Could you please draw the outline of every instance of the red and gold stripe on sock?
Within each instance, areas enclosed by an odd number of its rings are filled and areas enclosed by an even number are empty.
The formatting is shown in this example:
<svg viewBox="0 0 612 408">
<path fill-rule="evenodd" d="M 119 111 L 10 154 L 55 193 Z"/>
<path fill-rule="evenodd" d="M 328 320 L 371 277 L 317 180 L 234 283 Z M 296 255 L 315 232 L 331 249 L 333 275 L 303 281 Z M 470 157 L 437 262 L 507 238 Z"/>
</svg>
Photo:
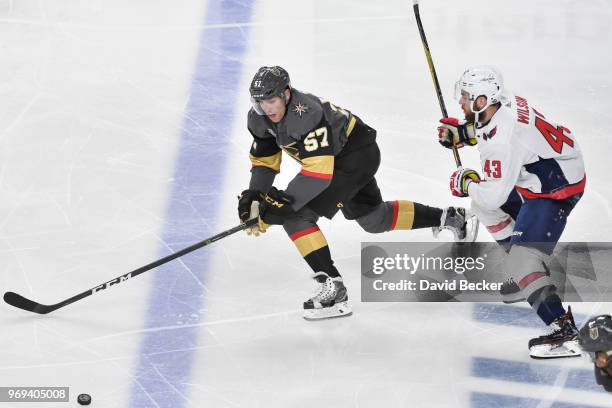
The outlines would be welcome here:
<svg viewBox="0 0 612 408">
<path fill-rule="evenodd" d="M 415 211 L 413 202 L 405 200 L 397 200 L 393 202 L 393 216 L 391 226 L 391 230 L 409 230 L 413 227 Z"/>
<path fill-rule="evenodd" d="M 315 226 L 316 227 L 311 227 L 301 231 L 291 234 L 290 237 L 296 246 L 301 255 L 304 257 L 313 252 L 328 245 L 326 240 L 319 228 Z"/>
</svg>

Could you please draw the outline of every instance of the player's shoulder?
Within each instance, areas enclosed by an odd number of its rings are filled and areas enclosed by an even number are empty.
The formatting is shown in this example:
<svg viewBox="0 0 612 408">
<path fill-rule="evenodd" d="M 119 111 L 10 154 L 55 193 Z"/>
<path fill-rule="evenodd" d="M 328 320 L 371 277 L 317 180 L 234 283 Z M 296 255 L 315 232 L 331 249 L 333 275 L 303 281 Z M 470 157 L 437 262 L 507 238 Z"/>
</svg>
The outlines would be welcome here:
<svg viewBox="0 0 612 408">
<path fill-rule="evenodd" d="M 530 141 L 534 127 L 536 126 L 536 119 L 538 116 L 542 116 L 532 105 L 530 100 L 525 97 L 515 93 L 509 103 L 509 107 L 511 111 L 515 126 L 515 137 L 526 145 L 532 144 Z"/>
<path fill-rule="evenodd" d="M 482 128 L 477 130 L 477 137 L 484 142 L 483 144 L 490 147 L 507 145 L 511 142 L 514 135 L 514 120 L 512 111 L 507 106 L 502 105 L 493 116 L 488 124 Z"/>
<path fill-rule="evenodd" d="M 321 122 L 323 115 L 323 110 L 320 99 L 314 95 L 302 92 L 292 88 L 292 96 L 287 105 L 286 120 L 287 132 L 290 137 L 298 140 L 316 128 Z"/>
<path fill-rule="evenodd" d="M 323 112 L 321 99 L 315 95 L 305 92 L 300 91 L 296 89 L 291 89 L 292 95 L 289 102 L 289 106 L 294 107 L 299 104 L 307 106 L 303 116 L 306 117 L 305 113 L 308 112 L 316 115 L 317 113 L 321 114 Z M 296 116 L 300 117 L 298 110 L 294 109 L 296 114 Z"/>
<path fill-rule="evenodd" d="M 516 124 L 518 129 L 522 129 L 530 127 L 534 123 L 534 119 L 536 115 L 536 112 L 527 98 L 521 95 L 517 94 L 512 94 L 508 97 L 507 106 L 512 114 L 512 118 Z"/>
<path fill-rule="evenodd" d="M 269 126 L 264 117 L 265 116 L 260 115 L 252 108 L 248 111 L 247 126 L 251 133 L 255 136 L 261 138 L 273 137 L 269 131 Z"/>
</svg>

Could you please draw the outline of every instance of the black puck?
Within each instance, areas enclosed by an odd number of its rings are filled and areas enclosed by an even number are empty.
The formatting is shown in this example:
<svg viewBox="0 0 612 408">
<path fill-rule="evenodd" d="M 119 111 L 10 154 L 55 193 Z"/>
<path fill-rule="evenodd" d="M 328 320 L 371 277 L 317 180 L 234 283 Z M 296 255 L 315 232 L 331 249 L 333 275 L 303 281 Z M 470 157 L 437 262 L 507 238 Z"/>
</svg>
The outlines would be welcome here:
<svg viewBox="0 0 612 408">
<path fill-rule="evenodd" d="M 91 396 L 88 394 L 79 394 L 77 398 L 77 402 L 81 405 L 90 405 L 91 401 Z"/>
</svg>

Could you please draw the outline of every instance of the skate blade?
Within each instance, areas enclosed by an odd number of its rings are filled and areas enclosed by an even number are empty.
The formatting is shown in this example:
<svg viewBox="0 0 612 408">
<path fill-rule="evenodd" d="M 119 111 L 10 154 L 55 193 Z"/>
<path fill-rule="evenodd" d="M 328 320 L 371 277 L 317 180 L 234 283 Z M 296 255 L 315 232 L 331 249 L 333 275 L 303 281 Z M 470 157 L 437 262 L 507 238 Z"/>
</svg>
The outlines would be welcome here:
<svg viewBox="0 0 612 408">
<path fill-rule="evenodd" d="M 468 210 L 466 213 L 466 237 L 455 241 L 459 242 L 475 242 L 478 235 L 480 222 L 478 218 L 472 212 Z"/>
<path fill-rule="evenodd" d="M 352 315 L 352 309 L 348 302 L 342 302 L 328 308 L 316 309 L 310 309 L 304 310 L 303 318 L 306 320 L 311 321 L 329 319 L 348 316 Z"/>
<path fill-rule="evenodd" d="M 520 291 L 515 293 L 502 295 L 502 302 L 506 304 L 511 304 L 526 301 L 525 297 L 524 297 Z"/>
<path fill-rule="evenodd" d="M 534 359 L 551 359 L 558 358 L 581 357 L 581 352 L 577 340 L 571 340 L 573 341 L 568 341 L 558 346 L 553 346 L 548 344 L 533 346 L 530 350 L 530 357 Z"/>
<path fill-rule="evenodd" d="M 459 238 L 458 234 L 453 230 L 454 242 L 475 242 L 478 235 L 479 228 L 480 222 L 478 218 L 473 214 L 469 211 L 467 211 L 466 216 L 466 236 L 463 238 Z M 438 239 L 440 234 L 444 230 L 449 228 L 442 227 L 432 227 L 432 232 L 434 239 Z"/>
<path fill-rule="evenodd" d="M 510 304 L 519 303 L 527 300 L 523 297 L 519 298 L 517 298 L 509 299 L 503 298 L 502 301 L 505 304 Z"/>
</svg>

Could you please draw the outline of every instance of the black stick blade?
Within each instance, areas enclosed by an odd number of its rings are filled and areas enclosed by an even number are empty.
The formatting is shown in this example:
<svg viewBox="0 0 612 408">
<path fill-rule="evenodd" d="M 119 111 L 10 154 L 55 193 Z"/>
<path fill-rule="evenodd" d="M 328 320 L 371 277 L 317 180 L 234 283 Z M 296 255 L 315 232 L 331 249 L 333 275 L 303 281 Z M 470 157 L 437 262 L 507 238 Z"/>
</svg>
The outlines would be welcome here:
<svg viewBox="0 0 612 408">
<path fill-rule="evenodd" d="M 3 298 L 6 303 L 13 306 L 27 311 L 36 313 L 43 314 L 49 313 L 52 309 L 51 307 L 44 305 L 38 303 L 28 299 L 16 293 L 12 292 L 6 292 Z"/>
</svg>

